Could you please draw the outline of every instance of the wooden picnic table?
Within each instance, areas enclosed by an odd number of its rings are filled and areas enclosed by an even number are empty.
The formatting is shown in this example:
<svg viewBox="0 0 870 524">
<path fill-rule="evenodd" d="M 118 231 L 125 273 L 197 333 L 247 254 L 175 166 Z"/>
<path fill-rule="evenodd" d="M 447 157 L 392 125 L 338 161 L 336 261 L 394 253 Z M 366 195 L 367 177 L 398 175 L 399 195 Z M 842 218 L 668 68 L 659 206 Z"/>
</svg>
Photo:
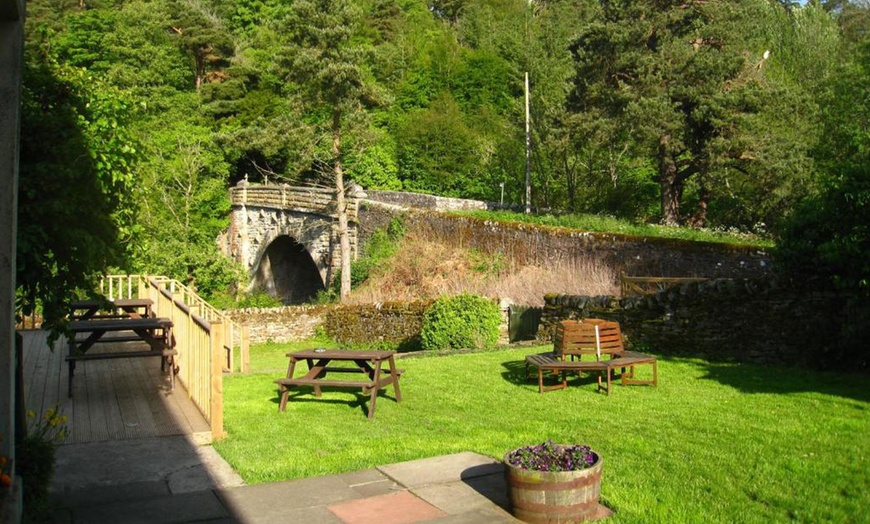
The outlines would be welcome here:
<svg viewBox="0 0 870 524">
<path fill-rule="evenodd" d="M 168 364 L 170 379 L 170 387 L 174 389 L 174 376 L 177 372 L 174 358 L 178 351 L 174 349 L 175 342 L 172 332 L 173 322 L 168 318 L 140 317 L 138 318 L 107 318 L 71 321 L 69 327 L 69 351 L 66 360 L 68 364 L 68 395 L 72 397 L 72 386 L 76 362 L 90 360 L 158 356 L 162 358 L 161 368 L 165 371 Z M 129 341 L 143 341 L 149 345 L 150 350 L 122 350 L 93 353 L 87 353 L 97 342 L 126 342 Z M 108 333 L 117 333 L 120 332 L 133 334 L 103 338 Z M 86 334 L 86 338 L 78 338 L 78 334 Z"/>
<path fill-rule="evenodd" d="M 312 386 L 316 397 L 321 397 L 321 387 L 332 387 L 360 388 L 364 394 L 369 394 L 368 419 L 373 418 L 378 391 L 389 385 L 393 386 L 396 402 L 402 401 L 399 382 L 403 370 L 397 370 L 394 361 L 395 351 L 362 351 L 340 350 L 311 349 L 286 354 L 290 359 L 286 377 L 275 381 L 280 387 L 280 397 L 279 412 L 285 411 L 291 386 Z M 360 373 L 366 378 L 361 380 L 338 380 L 325 378 L 328 373 Z M 302 360 L 307 361 L 308 371 L 303 376 L 294 377 L 297 362 Z M 354 366 L 329 365 L 334 362 L 351 362 Z"/>
<path fill-rule="evenodd" d="M 152 317 L 153 300 L 145 298 L 137 298 L 133 299 L 95 300 L 79 300 L 71 302 L 71 309 L 70 320 L 75 321 L 112 318 L 135 318 Z"/>
</svg>

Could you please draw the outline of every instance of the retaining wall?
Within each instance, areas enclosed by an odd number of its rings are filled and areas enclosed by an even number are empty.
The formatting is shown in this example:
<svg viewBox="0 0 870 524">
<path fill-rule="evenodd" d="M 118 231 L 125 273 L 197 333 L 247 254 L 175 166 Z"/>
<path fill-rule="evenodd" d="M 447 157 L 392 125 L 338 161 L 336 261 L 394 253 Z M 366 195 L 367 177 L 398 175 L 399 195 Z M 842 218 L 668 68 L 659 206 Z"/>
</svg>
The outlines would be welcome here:
<svg viewBox="0 0 870 524">
<path fill-rule="evenodd" d="M 862 324 L 849 304 L 851 298 L 826 287 L 813 288 L 771 279 L 737 279 L 684 284 L 652 295 L 621 298 L 547 295 L 538 334 L 538 340 L 551 341 L 555 325 L 559 320 L 592 317 L 619 321 L 630 345 L 661 355 L 801 366 L 824 369 L 868 370 L 870 352 L 855 345 L 856 337 L 849 329 Z"/>
</svg>

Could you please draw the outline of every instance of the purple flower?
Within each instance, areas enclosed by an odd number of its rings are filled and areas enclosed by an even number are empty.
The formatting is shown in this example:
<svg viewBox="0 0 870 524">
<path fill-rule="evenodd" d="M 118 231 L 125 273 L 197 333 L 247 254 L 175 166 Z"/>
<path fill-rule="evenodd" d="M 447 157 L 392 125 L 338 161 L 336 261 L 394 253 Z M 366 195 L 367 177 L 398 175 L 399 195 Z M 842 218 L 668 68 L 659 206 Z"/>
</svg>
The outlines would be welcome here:
<svg viewBox="0 0 870 524">
<path fill-rule="evenodd" d="M 554 444 L 551 439 L 539 445 L 517 448 L 506 455 L 507 462 L 513 466 L 529 470 L 548 471 L 570 471 L 587 469 L 597 462 L 597 456 L 587 445 L 564 445 Z"/>
</svg>

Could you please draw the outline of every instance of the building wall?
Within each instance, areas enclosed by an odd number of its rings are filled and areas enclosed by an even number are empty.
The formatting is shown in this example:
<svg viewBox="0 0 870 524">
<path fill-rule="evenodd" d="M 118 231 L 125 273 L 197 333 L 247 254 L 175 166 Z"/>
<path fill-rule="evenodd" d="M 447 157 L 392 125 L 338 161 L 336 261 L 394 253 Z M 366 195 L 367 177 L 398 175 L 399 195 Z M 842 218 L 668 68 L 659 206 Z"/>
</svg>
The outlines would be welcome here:
<svg viewBox="0 0 870 524">
<path fill-rule="evenodd" d="M 0 454 L 13 459 L 14 464 L 15 451 L 13 446 L 16 426 L 14 404 L 16 384 L 15 378 L 14 305 L 15 288 L 17 192 L 19 142 L 19 108 L 23 42 L 24 4 L 19 0 L 0 0 L 0 437 Z M 0 504 L 0 522 L 15 522 L 20 520 L 20 505 L 15 497 L 8 498 Z"/>
</svg>

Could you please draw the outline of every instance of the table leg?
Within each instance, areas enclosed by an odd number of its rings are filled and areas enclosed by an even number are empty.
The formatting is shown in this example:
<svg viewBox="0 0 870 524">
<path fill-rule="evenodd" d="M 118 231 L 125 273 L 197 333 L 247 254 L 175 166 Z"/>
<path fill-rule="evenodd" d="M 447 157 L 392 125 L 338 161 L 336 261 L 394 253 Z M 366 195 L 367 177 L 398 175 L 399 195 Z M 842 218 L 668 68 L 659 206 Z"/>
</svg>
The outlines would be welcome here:
<svg viewBox="0 0 870 524">
<path fill-rule="evenodd" d="M 373 371 L 372 385 L 370 393 L 370 400 L 368 412 L 368 420 L 373 418 L 380 384 L 380 378 L 382 361 L 378 360 L 375 364 Z"/>
<path fill-rule="evenodd" d="M 390 372 L 395 395 L 397 402 L 401 402 L 401 394 L 399 382 L 399 376 L 396 372 L 396 368 L 393 356 L 390 356 L 388 360 L 390 368 Z"/>
</svg>

